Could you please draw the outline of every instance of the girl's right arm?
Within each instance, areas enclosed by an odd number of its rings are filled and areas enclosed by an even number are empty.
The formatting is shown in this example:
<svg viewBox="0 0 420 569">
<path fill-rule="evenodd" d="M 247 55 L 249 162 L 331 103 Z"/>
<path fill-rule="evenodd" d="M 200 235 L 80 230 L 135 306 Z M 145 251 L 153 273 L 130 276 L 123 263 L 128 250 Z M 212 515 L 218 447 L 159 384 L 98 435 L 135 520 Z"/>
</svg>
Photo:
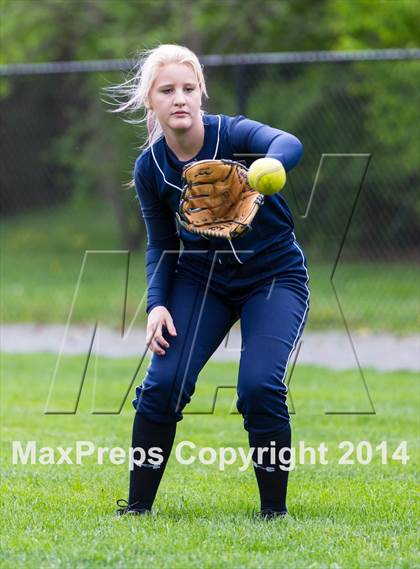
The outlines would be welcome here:
<svg viewBox="0 0 420 569">
<path fill-rule="evenodd" d="M 142 172 L 141 160 L 137 159 L 134 171 L 135 186 L 145 223 L 147 235 L 146 262 L 147 296 L 147 305 L 148 321 L 146 342 L 152 351 L 161 355 L 165 354 L 162 347 L 168 347 L 169 345 L 162 335 L 163 324 L 173 336 L 177 334 L 170 314 L 166 307 L 166 302 L 178 259 L 180 244 L 173 213 L 159 198 L 154 188 Z"/>
</svg>

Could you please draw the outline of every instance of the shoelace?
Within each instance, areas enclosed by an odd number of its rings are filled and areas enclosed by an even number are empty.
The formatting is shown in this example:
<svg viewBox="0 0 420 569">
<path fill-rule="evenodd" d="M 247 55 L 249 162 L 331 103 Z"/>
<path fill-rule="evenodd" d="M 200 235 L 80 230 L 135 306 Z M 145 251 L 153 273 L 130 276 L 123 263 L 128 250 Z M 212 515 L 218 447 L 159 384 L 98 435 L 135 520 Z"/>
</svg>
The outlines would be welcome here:
<svg viewBox="0 0 420 569">
<path fill-rule="evenodd" d="M 136 508 L 133 507 L 140 503 L 136 502 L 132 504 L 128 504 L 130 503 L 127 500 L 123 499 L 118 499 L 116 502 L 118 508 L 117 512 L 120 514 L 126 513 L 126 512 Z"/>
<path fill-rule="evenodd" d="M 257 514 L 259 519 L 264 519 L 269 520 L 275 518 L 281 517 L 285 517 L 287 515 L 287 511 L 280 511 L 269 509 L 264 509 Z"/>
</svg>

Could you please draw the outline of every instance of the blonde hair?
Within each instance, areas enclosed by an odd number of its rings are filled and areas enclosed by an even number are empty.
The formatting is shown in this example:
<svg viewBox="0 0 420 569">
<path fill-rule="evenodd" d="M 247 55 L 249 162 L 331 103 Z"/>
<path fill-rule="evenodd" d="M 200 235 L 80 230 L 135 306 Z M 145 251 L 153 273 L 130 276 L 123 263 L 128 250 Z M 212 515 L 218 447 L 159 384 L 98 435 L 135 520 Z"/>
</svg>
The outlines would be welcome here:
<svg viewBox="0 0 420 569">
<path fill-rule="evenodd" d="M 150 91 L 160 68 L 164 65 L 171 63 L 185 64 L 190 65 L 195 73 L 202 96 L 208 98 L 203 70 L 197 56 L 187 47 L 174 44 L 162 44 L 155 48 L 139 52 L 136 63 L 130 73 L 131 76 L 122 83 L 114 86 L 106 87 L 105 91 L 110 95 L 116 108 L 109 111 L 116 113 L 120 112 L 135 113 L 142 111 L 141 117 L 125 119 L 128 123 L 137 124 L 146 123 L 148 135 L 147 140 L 143 147 L 152 145 L 163 134 L 161 126 L 154 112 L 148 106 L 148 102 Z"/>
</svg>

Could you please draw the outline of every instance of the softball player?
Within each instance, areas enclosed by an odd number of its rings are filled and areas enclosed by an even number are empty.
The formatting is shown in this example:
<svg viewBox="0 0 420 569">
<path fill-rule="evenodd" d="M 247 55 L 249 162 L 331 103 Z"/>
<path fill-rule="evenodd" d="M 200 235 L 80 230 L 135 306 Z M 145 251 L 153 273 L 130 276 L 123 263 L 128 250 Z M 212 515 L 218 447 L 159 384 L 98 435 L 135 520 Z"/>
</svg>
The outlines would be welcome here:
<svg viewBox="0 0 420 569">
<path fill-rule="evenodd" d="M 182 189 L 181 174 L 184 166 L 194 160 L 219 159 L 246 160 L 248 167 L 257 157 L 270 156 L 279 159 L 287 172 L 297 164 L 302 154 L 302 144 L 292 135 L 241 116 L 210 115 L 201 111 L 202 99 L 207 96 L 202 68 L 195 54 L 185 47 L 174 45 L 161 45 L 145 54 L 134 77 L 118 88 L 129 99 L 116 110 L 121 111 L 145 109 L 149 134 L 147 147 L 136 160 L 134 171 L 135 186 L 147 232 L 146 268 L 148 289 L 147 306 L 147 343 L 153 355 L 142 383 L 136 390 L 132 446 L 141 448 L 147 453 L 153 446 L 162 449 L 163 462 L 159 466 L 147 461 L 131 470 L 128 502 L 120 499 L 118 514 L 142 514 L 150 512 L 173 444 L 177 422 L 182 419 L 182 411 L 191 398 L 199 373 L 236 321 L 240 320 L 242 344 L 237 391 L 237 409 L 243 416 L 250 446 L 254 449 L 254 467 L 261 500 L 260 516 L 264 519 L 285 515 L 288 471 L 284 468 L 291 442 L 290 419 L 286 402 L 287 389 L 285 382 L 287 365 L 305 326 L 309 307 L 308 276 L 305 257 L 295 238 L 292 216 L 284 199 L 279 193 L 268 196 L 252 222 L 252 231 L 232 241 L 194 234 L 175 222 Z M 277 459 L 273 465 L 269 454 L 257 450 L 275 447 Z M 278 456 L 280 450 L 285 449 L 282 461 Z"/>
</svg>

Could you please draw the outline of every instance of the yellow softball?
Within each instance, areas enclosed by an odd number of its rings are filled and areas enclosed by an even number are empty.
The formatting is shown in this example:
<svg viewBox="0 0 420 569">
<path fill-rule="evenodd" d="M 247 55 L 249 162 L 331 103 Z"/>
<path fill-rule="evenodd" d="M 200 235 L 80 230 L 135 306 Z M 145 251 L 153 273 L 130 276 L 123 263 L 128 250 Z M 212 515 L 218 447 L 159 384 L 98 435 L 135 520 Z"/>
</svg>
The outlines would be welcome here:
<svg viewBox="0 0 420 569">
<path fill-rule="evenodd" d="M 266 157 L 258 159 L 252 163 L 248 171 L 248 178 L 250 186 L 262 194 L 267 195 L 271 195 L 281 190 L 284 186 L 286 182 L 286 173 L 282 164 L 278 159 Z"/>
</svg>

